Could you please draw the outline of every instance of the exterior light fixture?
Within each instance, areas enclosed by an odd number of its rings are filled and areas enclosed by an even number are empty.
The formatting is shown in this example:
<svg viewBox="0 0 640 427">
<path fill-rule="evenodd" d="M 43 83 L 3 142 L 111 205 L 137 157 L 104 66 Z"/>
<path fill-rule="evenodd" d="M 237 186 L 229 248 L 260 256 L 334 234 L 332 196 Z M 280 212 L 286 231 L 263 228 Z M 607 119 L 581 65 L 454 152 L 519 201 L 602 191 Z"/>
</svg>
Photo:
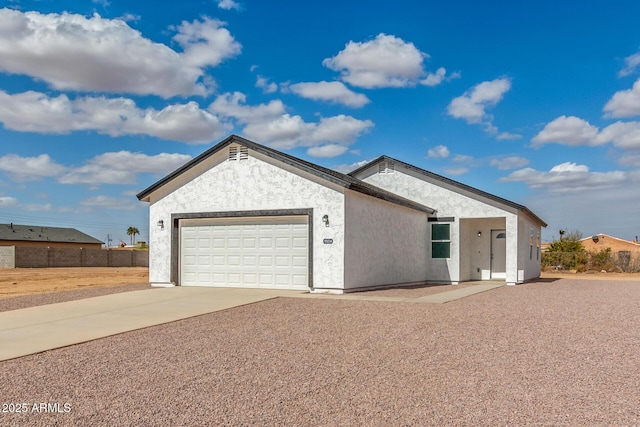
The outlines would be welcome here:
<svg viewBox="0 0 640 427">
<path fill-rule="evenodd" d="M 481 237 L 482 236 L 482 232 L 480 231 L 478 231 L 477 234 L 478 237 Z"/>
<path fill-rule="evenodd" d="M 164 229 L 164 222 L 163 220 L 159 220 L 157 223 L 158 227 L 161 227 L 159 228 Z"/>
<path fill-rule="evenodd" d="M 322 218 L 322 222 L 324 223 L 326 227 L 329 227 L 329 219 L 328 215 L 325 214 Z"/>
</svg>

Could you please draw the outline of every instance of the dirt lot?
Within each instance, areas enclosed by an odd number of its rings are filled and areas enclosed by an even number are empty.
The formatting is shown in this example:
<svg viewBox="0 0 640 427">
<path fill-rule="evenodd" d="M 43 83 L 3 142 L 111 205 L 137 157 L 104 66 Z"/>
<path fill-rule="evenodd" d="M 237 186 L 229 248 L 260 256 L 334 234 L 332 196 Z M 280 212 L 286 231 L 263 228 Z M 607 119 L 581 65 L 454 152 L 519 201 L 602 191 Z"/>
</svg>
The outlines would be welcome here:
<svg viewBox="0 0 640 427">
<path fill-rule="evenodd" d="M 106 288 L 127 285 L 148 284 L 148 267 L 113 267 L 109 268 L 93 267 L 85 267 L 83 268 L 45 268 L 23 269 L 0 269 L 0 299 L 55 292 L 94 288 Z"/>
<path fill-rule="evenodd" d="M 426 304 L 328 299 L 278 298 L 28 356 L 0 363 L 0 395 L 8 410 L 0 413 L 0 425 L 27 426 L 179 425 L 184 426 L 223 425 L 231 426 L 300 425 L 325 426 L 640 426 L 640 369 L 637 362 L 640 351 L 640 281 L 545 279 L 519 286 L 503 287 L 445 304 Z M 42 403 L 59 406 L 61 412 L 39 410 Z"/>
</svg>

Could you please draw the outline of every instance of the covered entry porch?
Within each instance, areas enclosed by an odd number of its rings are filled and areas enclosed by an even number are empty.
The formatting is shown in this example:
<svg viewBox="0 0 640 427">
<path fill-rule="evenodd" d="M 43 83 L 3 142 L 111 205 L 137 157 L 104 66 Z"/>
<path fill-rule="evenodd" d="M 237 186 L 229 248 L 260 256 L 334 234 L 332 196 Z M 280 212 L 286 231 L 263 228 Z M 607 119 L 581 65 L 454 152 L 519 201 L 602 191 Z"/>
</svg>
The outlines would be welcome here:
<svg viewBox="0 0 640 427">
<path fill-rule="evenodd" d="M 476 281 L 503 280 L 508 284 L 517 284 L 517 220 L 510 222 L 508 217 L 489 217 L 485 218 L 460 218 L 460 254 L 459 273 L 460 281 Z"/>
</svg>

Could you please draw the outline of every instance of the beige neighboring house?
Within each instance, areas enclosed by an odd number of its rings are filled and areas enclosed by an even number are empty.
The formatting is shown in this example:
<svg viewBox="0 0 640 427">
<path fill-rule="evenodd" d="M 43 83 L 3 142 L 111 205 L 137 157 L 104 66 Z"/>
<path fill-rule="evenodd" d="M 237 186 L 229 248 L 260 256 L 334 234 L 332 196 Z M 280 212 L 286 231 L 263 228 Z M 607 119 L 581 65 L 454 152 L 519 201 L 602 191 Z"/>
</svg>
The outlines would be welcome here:
<svg viewBox="0 0 640 427">
<path fill-rule="evenodd" d="M 101 249 L 103 242 L 78 230 L 71 228 L 49 227 L 43 226 L 21 225 L 11 223 L 9 224 L 0 224 L 0 246 L 31 247 L 79 248 L 90 249 Z"/>
<path fill-rule="evenodd" d="M 598 252 L 610 248 L 612 252 L 635 252 L 640 253 L 640 244 L 636 241 L 630 241 L 607 235 L 607 234 L 600 233 L 580 240 L 582 243 L 586 251 L 591 252 Z"/>
</svg>

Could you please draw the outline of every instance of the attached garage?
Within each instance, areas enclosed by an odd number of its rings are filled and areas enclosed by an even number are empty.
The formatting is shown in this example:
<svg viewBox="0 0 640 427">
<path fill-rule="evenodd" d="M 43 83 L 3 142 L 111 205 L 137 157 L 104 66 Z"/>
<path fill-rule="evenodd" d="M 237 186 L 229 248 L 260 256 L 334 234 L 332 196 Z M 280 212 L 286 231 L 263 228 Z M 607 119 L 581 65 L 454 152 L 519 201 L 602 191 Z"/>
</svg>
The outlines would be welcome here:
<svg viewBox="0 0 640 427">
<path fill-rule="evenodd" d="M 236 136 L 232 135 L 137 195 L 139 199 L 150 203 L 150 283 L 155 286 L 193 286 L 285 289 L 340 293 L 361 288 L 424 282 L 427 278 L 427 224 L 433 209 L 406 199 L 347 175 L 319 166 Z M 379 242 L 401 243 L 398 247 L 389 248 Z"/>
<path fill-rule="evenodd" d="M 243 287 L 308 290 L 309 240 L 308 216 L 293 216 L 240 217 L 205 218 L 201 219 L 184 219 L 179 222 L 180 236 L 180 284 L 186 286 Z"/>
</svg>

